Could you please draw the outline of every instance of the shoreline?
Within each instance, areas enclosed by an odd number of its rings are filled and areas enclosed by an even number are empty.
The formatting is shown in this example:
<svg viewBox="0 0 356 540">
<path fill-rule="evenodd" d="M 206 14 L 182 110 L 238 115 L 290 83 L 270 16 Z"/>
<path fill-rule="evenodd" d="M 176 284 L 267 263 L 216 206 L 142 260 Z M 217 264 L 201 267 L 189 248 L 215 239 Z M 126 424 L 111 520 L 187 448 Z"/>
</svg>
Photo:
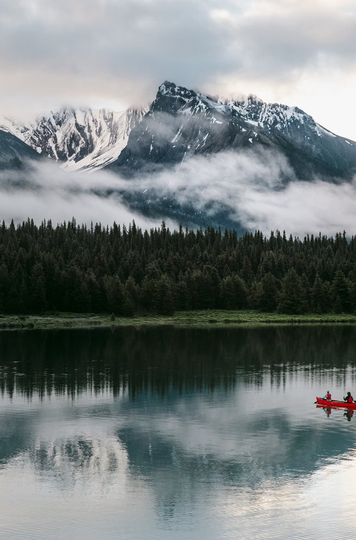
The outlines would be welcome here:
<svg viewBox="0 0 356 540">
<path fill-rule="evenodd" d="M 107 314 L 82 314 L 66 313 L 35 315 L 0 315 L 0 331 L 15 330 L 35 330 L 80 328 L 84 329 L 97 328 L 169 326 L 180 327 L 213 328 L 265 326 L 326 325 L 356 325 L 356 315 L 346 314 L 326 314 L 290 315 L 274 313 L 264 313 L 253 311 L 204 310 L 205 311 L 188 311 L 176 312 L 173 316 L 157 315 L 143 315 L 131 317 L 115 317 L 115 320 L 111 320 L 111 316 Z"/>
</svg>

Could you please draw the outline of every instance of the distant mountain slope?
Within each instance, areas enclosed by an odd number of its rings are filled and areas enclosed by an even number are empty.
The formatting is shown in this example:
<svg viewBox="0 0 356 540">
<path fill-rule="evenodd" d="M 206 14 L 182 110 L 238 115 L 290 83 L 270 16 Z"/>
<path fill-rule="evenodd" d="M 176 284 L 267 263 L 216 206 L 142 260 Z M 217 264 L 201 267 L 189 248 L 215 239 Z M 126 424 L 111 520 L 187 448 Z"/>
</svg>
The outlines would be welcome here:
<svg viewBox="0 0 356 540">
<path fill-rule="evenodd" d="M 88 108 L 71 109 L 67 108 L 43 117 L 33 124 L 22 124 L 6 117 L 0 120 L 0 128 L 8 130 L 34 149 L 39 153 L 61 162 L 64 169 L 71 170 L 84 170 L 99 169 L 116 160 L 127 143 L 130 131 L 143 116 L 144 111 L 131 109 L 121 112 L 114 112 L 104 109 L 96 110 Z"/>
<path fill-rule="evenodd" d="M 26 165 L 27 160 L 38 160 L 39 156 L 35 151 L 26 144 L 10 133 L 0 130 L 0 170 L 18 170 L 23 169 Z"/>
<path fill-rule="evenodd" d="M 275 149 L 285 155 L 293 168 L 298 179 L 310 179 L 314 174 L 345 179 L 349 178 L 356 167 L 356 143 L 332 133 L 315 122 L 313 118 L 296 107 L 265 103 L 254 96 L 238 101 L 224 101 L 212 98 L 166 81 L 159 87 L 156 97 L 147 113 L 130 133 L 127 145 L 123 150 L 117 161 L 110 165 L 111 170 L 131 176 L 140 171 L 152 172 L 177 164 L 195 155 L 215 153 L 225 150 L 237 150 L 262 146 Z"/>
</svg>

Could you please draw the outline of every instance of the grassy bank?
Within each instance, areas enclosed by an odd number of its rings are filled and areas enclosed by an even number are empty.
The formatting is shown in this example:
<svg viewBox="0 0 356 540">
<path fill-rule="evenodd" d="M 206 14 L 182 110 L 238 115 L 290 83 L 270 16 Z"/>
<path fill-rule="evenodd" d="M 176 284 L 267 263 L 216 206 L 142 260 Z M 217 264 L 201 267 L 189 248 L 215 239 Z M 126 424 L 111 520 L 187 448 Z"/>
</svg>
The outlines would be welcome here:
<svg viewBox="0 0 356 540">
<path fill-rule="evenodd" d="M 75 314 L 69 313 L 23 316 L 8 315 L 0 316 L 0 330 L 19 329 L 48 329 L 71 328 L 114 327 L 171 325 L 185 327 L 218 327 L 283 325 L 356 324 L 356 315 L 344 314 L 329 314 L 319 315 L 315 314 L 301 315 L 289 315 L 273 313 L 262 313 L 255 311 L 235 311 L 206 310 L 193 312 L 178 312 L 172 316 L 154 315 L 137 316 L 130 318 L 116 317 L 114 322 L 109 315 L 83 314 Z"/>
</svg>

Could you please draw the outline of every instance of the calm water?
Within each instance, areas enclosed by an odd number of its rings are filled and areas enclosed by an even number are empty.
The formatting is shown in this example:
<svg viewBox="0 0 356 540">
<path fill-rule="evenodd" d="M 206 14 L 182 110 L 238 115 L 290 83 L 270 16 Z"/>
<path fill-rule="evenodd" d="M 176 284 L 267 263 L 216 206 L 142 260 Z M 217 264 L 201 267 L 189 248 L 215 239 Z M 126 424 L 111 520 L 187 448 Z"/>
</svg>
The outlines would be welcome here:
<svg viewBox="0 0 356 540">
<path fill-rule="evenodd" d="M 329 389 L 335 398 L 341 398 L 348 389 L 356 394 L 356 328 L 343 327 L 200 330 L 148 329 L 0 333 L 0 539 L 25 539 L 146 540 L 195 539 L 283 539 L 356 538 L 356 417 L 349 417 L 341 410 L 333 410 L 330 415 L 314 406 L 315 397 Z"/>
</svg>

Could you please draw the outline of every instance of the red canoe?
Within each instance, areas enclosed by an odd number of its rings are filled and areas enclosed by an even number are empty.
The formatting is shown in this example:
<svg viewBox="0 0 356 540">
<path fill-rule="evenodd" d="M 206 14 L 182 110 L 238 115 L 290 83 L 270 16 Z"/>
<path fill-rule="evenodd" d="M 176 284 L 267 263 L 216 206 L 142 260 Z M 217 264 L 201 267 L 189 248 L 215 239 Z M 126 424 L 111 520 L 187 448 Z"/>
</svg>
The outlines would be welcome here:
<svg viewBox="0 0 356 540">
<path fill-rule="evenodd" d="M 351 409 L 356 409 L 356 402 L 349 403 L 344 401 L 331 400 L 327 400 L 323 398 L 317 397 L 316 398 L 316 403 L 323 406 L 328 408 L 335 407 L 341 407 Z"/>
</svg>

